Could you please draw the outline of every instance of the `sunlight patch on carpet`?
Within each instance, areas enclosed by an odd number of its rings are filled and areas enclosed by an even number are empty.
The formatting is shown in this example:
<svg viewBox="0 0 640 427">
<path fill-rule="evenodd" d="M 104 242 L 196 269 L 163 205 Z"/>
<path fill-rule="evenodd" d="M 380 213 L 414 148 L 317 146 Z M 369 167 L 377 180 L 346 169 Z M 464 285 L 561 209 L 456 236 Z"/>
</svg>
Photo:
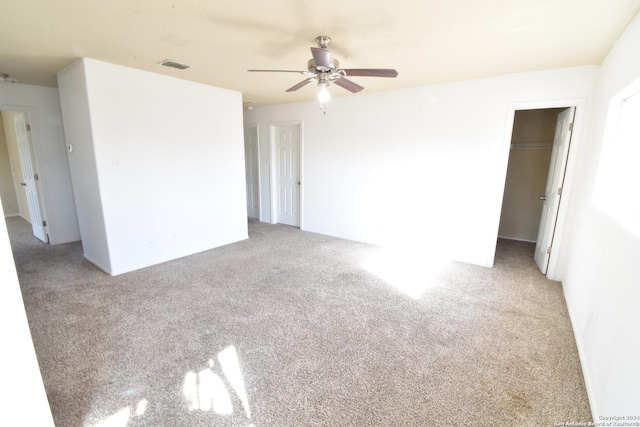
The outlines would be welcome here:
<svg viewBox="0 0 640 427">
<path fill-rule="evenodd" d="M 148 403 L 147 399 L 143 399 L 137 404 L 136 409 L 135 413 L 136 415 L 137 416 L 142 416 L 146 411 L 148 404 Z"/>
<path fill-rule="evenodd" d="M 251 414 L 246 391 L 235 346 L 229 346 L 218 353 L 217 358 L 220 365 L 219 369 L 213 359 L 209 359 L 207 368 L 197 373 L 193 371 L 186 373 L 183 388 L 183 394 L 188 405 L 189 411 L 200 411 L 207 412 L 212 411 L 219 415 L 232 415 L 234 410 L 230 392 L 224 380 L 225 378 L 232 390 L 241 402 L 246 416 L 250 420 Z"/>
<path fill-rule="evenodd" d="M 241 401 L 247 418 L 251 418 L 251 414 L 249 406 L 248 399 L 242 375 L 236 350 L 234 346 L 230 346 L 218 353 L 218 359 L 221 365 L 222 370 L 234 390 Z"/>
<path fill-rule="evenodd" d="M 130 411 L 131 411 L 129 407 L 126 407 L 96 424 L 95 427 L 125 427 L 128 423 L 130 416 Z"/>
<path fill-rule="evenodd" d="M 145 397 L 136 404 L 133 412 L 131 406 L 122 408 L 121 410 L 93 425 L 93 427 L 126 427 L 131 419 L 135 417 L 143 416 L 146 411 L 149 403 Z"/>
<path fill-rule="evenodd" d="M 425 292 L 438 286 L 440 282 L 436 278 L 448 265 L 450 261 L 434 253 L 426 253 L 409 249 L 383 248 L 367 259 L 362 265 L 366 270 L 375 275 L 405 295 L 417 300 L 423 296 Z"/>
</svg>

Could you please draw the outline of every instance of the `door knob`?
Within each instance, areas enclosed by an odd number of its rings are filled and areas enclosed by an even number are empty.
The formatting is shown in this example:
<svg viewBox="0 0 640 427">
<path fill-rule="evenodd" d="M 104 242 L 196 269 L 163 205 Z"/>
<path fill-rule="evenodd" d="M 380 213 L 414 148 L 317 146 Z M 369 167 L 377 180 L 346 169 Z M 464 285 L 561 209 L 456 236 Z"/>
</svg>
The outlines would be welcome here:
<svg viewBox="0 0 640 427">
<path fill-rule="evenodd" d="M 539 196 L 539 200 L 545 201 L 546 200 L 546 196 Z"/>
</svg>

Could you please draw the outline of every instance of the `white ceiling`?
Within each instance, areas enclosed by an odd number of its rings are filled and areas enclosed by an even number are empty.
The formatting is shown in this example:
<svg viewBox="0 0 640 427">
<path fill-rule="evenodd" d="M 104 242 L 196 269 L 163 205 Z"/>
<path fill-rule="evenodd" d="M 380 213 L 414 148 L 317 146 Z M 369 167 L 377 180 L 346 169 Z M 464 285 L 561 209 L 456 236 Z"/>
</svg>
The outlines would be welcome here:
<svg viewBox="0 0 640 427">
<path fill-rule="evenodd" d="M 0 73 L 7 73 L 22 83 L 56 87 L 56 73 L 79 57 L 88 57 L 243 92 L 244 101 L 260 105 L 294 102 L 316 98 L 317 88 L 310 84 L 293 93 L 283 92 L 306 76 L 288 73 L 248 73 L 246 69 L 277 69 L 304 70 L 317 35 L 327 35 L 333 39 L 329 49 L 340 62 L 341 68 L 396 68 L 400 74 L 396 79 L 357 77 L 351 79 L 365 87 L 364 93 L 517 72 L 600 64 L 616 39 L 640 9 L 640 0 L 397 0 L 326 0 L 322 1 L 288 0 L 2 0 L 0 8 Z M 189 64 L 192 68 L 180 71 L 156 65 L 165 58 Z M 349 96 L 349 92 L 334 85 L 330 89 L 333 96 Z"/>
</svg>

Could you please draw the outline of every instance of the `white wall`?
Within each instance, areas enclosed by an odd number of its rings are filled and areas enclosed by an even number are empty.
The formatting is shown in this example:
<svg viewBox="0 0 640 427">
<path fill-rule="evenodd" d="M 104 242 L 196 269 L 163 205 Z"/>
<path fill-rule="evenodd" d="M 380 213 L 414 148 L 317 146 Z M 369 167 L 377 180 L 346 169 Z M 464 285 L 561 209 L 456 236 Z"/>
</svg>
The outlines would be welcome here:
<svg viewBox="0 0 640 427">
<path fill-rule="evenodd" d="M 3 121 L 0 116 L 0 197 L 2 200 L 3 211 L 6 216 L 15 216 L 19 214 L 19 207 L 12 172 L 9 149 L 8 148 Z"/>
<path fill-rule="evenodd" d="M 0 354 L 0 377 L 2 381 L 0 385 L 0 402 L 2 402 L 2 421 L 6 423 L 17 422 L 22 425 L 41 426 L 54 426 L 41 376 L 29 329 L 18 280 L 1 204 L 0 204 L 0 279 L 0 340 L 3 344 L 3 350 Z"/>
<path fill-rule="evenodd" d="M 640 350 L 640 238 L 614 220 L 595 203 L 594 190 L 600 178 L 599 169 L 603 159 L 601 152 L 614 142 L 604 138 L 610 99 L 640 76 L 640 56 L 637 51 L 640 44 L 640 16 L 637 16 L 622 35 L 601 66 L 597 96 L 590 132 L 591 140 L 579 150 L 581 167 L 576 178 L 582 185 L 571 201 L 572 231 L 568 250 L 569 256 L 563 282 L 567 302 L 575 332 L 594 415 L 596 419 L 601 416 L 640 415 L 640 366 L 637 361 Z M 640 190 L 640 182 L 619 182 L 629 189 L 629 194 L 637 194 Z"/>
<path fill-rule="evenodd" d="M 241 94 L 231 91 L 89 59 L 82 59 L 59 73 L 58 79 L 68 141 L 75 147 L 69 158 L 78 204 L 83 244 L 87 243 L 86 254 L 109 274 L 118 274 L 216 247 L 247 238 L 243 133 Z M 93 249 L 91 233 L 100 229 L 105 230 Z"/>
<path fill-rule="evenodd" d="M 87 259 L 108 273 L 112 271 L 111 263 L 103 210 L 102 196 L 99 190 L 99 183 L 96 164 L 96 154 L 93 141 L 93 133 L 85 70 L 85 66 L 82 61 L 78 61 L 58 74 L 58 84 L 60 92 L 60 102 L 62 107 L 66 142 L 68 149 L 68 158 L 73 184 L 73 188 L 84 255 Z"/>
<path fill-rule="evenodd" d="M 40 174 L 41 190 L 40 196 L 43 203 L 43 217 L 48 223 L 47 230 L 51 244 L 56 244 L 77 241 L 80 237 L 72 189 L 68 163 L 66 158 L 59 99 L 57 89 L 13 83 L 0 82 L 0 110 L 25 111 L 29 113 L 35 150 L 36 166 Z"/>
<path fill-rule="evenodd" d="M 511 128 L 509 111 L 511 104 L 580 99 L 589 107 L 597 75 L 597 66 L 503 76 L 492 78 L 443 84 L 390 92 L 342 97 L 330 100 L 325 114 L 312 102 L 256 108 L 245 112 L 245 124 L 259 124 L 263 221 L 270 221 L 268 184 L 269 123 L 300 119 L 303 123 L 303 141 L 302 188 L 304 193 L 303 228 L 310 231 L 378 244 L 387 244 L 407 240 L 423 249 L 435 249 L 453 259 L 489 266 L 493 263 L 510 141 L 505 139 L 506 130 Z M 331 91 L 343 90 L 334 86 Z"/>
</svg>

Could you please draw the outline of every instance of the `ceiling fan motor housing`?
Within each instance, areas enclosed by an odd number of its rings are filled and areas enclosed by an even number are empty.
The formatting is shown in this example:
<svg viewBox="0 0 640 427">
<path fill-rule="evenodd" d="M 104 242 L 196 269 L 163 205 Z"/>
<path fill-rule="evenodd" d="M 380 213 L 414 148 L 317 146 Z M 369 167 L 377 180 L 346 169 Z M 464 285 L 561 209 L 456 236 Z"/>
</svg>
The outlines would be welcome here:
<svg viewBox="0 0 640 427">
<path fill-rule="evenodd" d="M 332 57 L 330 60 L 330 67 L 328 68 L 320 66 L 316 66 L 316 64 L 313 58 L 309 60 L 307 64 L 307 68 L 310 73 L 323 72 L 333 71 L 332 72 L 339 70 L 339 61 L 336 59 Z"/>
</svg>

